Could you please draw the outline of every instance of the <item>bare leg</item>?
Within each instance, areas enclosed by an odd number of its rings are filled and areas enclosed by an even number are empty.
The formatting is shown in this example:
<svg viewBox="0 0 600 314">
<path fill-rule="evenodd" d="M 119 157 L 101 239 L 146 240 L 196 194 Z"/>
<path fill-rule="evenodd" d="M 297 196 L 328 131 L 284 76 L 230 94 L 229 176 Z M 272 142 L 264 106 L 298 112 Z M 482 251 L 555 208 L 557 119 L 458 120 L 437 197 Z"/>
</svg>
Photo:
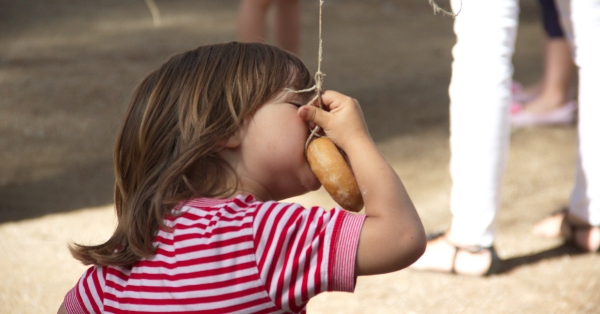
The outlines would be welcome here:
<svg viewBox="0 0 600 314">
<path fill-rule="evenodd" d="M 274 34 L 275 42 L 279 47 L 295 54 L 298 54 L 299 50 L 300 34 L 300 0 L 276 0 L 275 7 Z"/>
<path fill-rule="evenodd" d="M 574 67 L 571 54 L 571 49 L 567 40 L 563 38 L 552 38 L 546 40 L 545 55 L 544 74 L 541 84 L 542 88 L 538 97 L 526 104 L 525 110 L 531 113 L 537 114 L 550 112 L 562 106 L 568 101 Z"/>
<path fill-rule="evenodd" d="M 238 37 L 241 42 L 267 42 L 266 21 L 269 6 L 272 0 L 242 0 L 239 8 L 238 23 Z"/>
<path fill-rule="evenodd" d="M 527 86 L 523 86 L 521 91 L 520 92 L 520 96 L 517 100 L 524 102 L 530 101 L 533 99 L 537 98 L 540 94 L 543 88 L 543 81 L 541 78 L 539 81 L 531 85 Z"/>
<path fill-rule="evenodd" d="M 466 8 L 454 20 L 454 29 L 457 39 L 453 51 L 452 76 L 449 89 L 450 101 L 450 146 L 452 153 L 450 169 L 452 179 L 451 204 L 452 220 L 450 231 L 444 236 L 429 240 L 424 255 L 409 268 L 416 270 L 446 272 L 453 270 L 456 274 L 483 275 L 492 270 L 494 256 L 491 249 L 494 240 L 496 215 L 499 205 L 501 184 L 509 141 L 508 109 L 511 101 L 510 82 L 513 72 L 511 61 L 518 23 L 518 0 L 483 1 L 479 0 L 456 0 L 451 2 L 453 9 Z M 484 107 L 480 99 L 487 99 Z M 476 114 L 480 119 L 471 119 Z M 482 38 L 481 33 L 490 34 Z M 477 63 L 483 66 L 472 66 Z"/>
</svg>

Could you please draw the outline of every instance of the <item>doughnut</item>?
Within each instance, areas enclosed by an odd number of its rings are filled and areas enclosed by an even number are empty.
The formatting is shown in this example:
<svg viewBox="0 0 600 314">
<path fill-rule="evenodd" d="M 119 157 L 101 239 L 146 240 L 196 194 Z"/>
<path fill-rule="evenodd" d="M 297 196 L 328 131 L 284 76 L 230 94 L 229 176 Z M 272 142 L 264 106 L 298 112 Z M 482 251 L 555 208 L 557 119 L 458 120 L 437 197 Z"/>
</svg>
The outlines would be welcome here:
<svg viewBox="0 0 600 314">
<path fill-rule="evenodd" d="M 336 203 L 337 203 L 344 209 L 354 212 L 358 212 L 363 208 L 364 204 L 357 182 L 349 165 L 335 144 L 329 139 L 325 137 L 321 137 L 311 141 L 308 146 L 306 153 L 309 164 L 312 170 L 320 182 Z"/>
</svg>

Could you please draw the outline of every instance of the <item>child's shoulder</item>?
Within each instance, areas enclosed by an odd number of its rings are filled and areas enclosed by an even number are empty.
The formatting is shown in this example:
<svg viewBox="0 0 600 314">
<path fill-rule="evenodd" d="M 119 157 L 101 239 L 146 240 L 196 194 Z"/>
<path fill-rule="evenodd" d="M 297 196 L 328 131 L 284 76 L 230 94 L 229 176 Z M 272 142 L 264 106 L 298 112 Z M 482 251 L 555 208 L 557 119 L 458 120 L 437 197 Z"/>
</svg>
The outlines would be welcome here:
<svg viewBox="0 0 600 314">
<path fill-rule="evenodd" d="M 211 209 L 217 209 L 225 207 L 239 209 L 254 208 L 264 206 L 293 206 L 302 208 L 302 205 L 296 203 L 276 201 L 262 201 L 250 194 L 249 195 L 237 194 L 239 195 L 229 198 L 219 198 L 197 197 L 180 202 L 175 208 L 176 209 L 194 208 Z"/>
<path fill-rule="evenodd" d="M 173 212 L 175 217 L 190 215 L 201 215 L 201 216 L 214 214 L 218 212 L 233 214 L 245 213 L 252 212 L 270 202 L 261 202 L 251 195 L 244 195 L 240 194 L 230 198 L 215 198 L 199 197 L 188 199 L 179 203 L 176 207 L 175 205 Z"/>
<path fill-rule="evenodd" d="M 180 203 L 176 208 L 180 213 L 211 212 L 222 211 L 230 213 L 267 213 L 285 212 L 288 214 L 295 212 L 299 214 L 312 215 L 334 215 L 345 211 L 336 207 L 329 210 L 319 206 L 306 207 L 299 203 L 284 201 L 263 201 L 259 200 L 252 195 L 246 195 L 241 194 L 230 198 L 211 198 L 201 197 L 189 199 Z"/>
</svg>

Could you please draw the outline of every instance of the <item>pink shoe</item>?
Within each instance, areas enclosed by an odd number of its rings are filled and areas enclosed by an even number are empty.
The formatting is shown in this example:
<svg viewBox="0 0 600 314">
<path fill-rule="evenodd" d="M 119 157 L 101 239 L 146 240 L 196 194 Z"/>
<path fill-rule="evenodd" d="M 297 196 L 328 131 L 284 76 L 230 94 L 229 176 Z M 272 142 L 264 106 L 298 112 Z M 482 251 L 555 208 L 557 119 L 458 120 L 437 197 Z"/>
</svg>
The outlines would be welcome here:
<svg viewBox="0 0 600 314">
<path fill-rule="evenodd" d="M 537 96 L 535 95 L 529 95 L 523 94 L 523 88 L 522 84 L 516 81 L 512 81 L 511 88 L 512 97 L 514 101 L 522 103 L 526 103 L 532 100 Z"/>
<path fill-rule="evenodd" d="M 511 86 L 511 92 L 513 101 L 514 101 L 522 103 L 526 103 L 530 102 L 540 95 L 534 94 L 524 94 L 523 90 L 523 86 L 520 82 L 516 81 L 512 81 Z M 568 90 L 567 99 L 571 99 L 575 98 L 576 94 L 576 91 L 572 88 Z"/>
<path fill-rule="evenodd" d="M 510 118 L 511 124 L 515 127 L 522 127 L 538 125 L 570 124 L 574 122 L 575 116 L 575 112 L 577 108 L 577 102 L 573 100 L 558 108 L 548 113 L 540 114 L 533 114 L 523 110 L 523 105 L 514 101 L 510 109 Z"/>
<path fill-rule="evenodd" d="M 511 117 L 512 116 L 516 114 L 517 114 L 523 110 L 523 104 L 520 102 L 515 100 L 515 101 L 512 102 L 509 109 Z"/>
</svg>

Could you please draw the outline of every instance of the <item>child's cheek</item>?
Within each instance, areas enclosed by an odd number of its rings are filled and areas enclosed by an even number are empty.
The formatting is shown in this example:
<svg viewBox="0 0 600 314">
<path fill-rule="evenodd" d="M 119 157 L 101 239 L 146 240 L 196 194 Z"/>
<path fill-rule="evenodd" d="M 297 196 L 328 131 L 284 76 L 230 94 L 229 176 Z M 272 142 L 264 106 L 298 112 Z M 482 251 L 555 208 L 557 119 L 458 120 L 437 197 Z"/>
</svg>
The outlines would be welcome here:
<svg viewBox="0 0 600 314">
<path fill-rule="evenodd" d="M 321 184 L 315 174 L 314 174 L 311 169 L 306 185 L 305 183 L 306 188 L 310 191 L 314 191 L 318 190 L 321 186 Z"/>
</svg>

